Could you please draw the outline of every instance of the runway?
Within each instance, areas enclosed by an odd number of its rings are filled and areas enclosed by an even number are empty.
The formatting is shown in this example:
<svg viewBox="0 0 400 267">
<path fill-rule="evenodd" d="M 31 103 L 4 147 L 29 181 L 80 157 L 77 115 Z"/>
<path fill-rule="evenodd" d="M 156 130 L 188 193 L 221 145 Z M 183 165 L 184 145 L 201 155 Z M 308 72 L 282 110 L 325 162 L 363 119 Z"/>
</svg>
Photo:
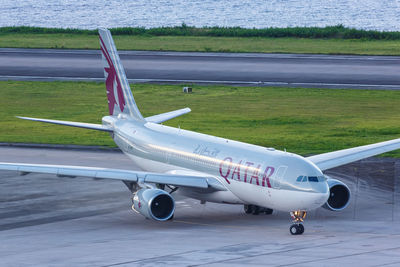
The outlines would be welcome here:
<svg viewBox="0 0 400 267">
<path fill-rule="evenodd" d="M 291 236 L 288 231 L 290 223 L 289 214 L 275 211 L 272 215 L 245 215 L 241 206 L 207 203 L 203 205 L 194 200 L 176 197 L 177 205 L 174 220 L 163 223 L 148 220 L 130 210 L 130 193 L 121 182 L 83 178 L 59 178 L 51 175 L 33 174 L 22 176 L 10 171 L 0 171 L 0 266 L 232 266 L 254 265 L 283 266 L 350 266 L 355 264 L 365 266 L 399 266 L 400 259 L 400 160 L 384 158 L 371 158 L 328 171 L 327 174 L 348 184 L 352 192 L 351 204 L 344 212 L 333 213 L 322 208 L 309 212 L 305 224 L 306 230 L 303 236 Z M 92 151 L 61 149 L 4 147 L 0 148 L 0 161 L 79 165 L 132 169 L 137 169 L 129 159 L 118 151 Z"/>
<path fill-rule="evenodd" d="M 400 57 L 378 56 L 344 56 L 322 55 L 282 54 L 232 53 L 213 53 L 120 51 L 120 56 L 130 82 L 174 83 L 217 84 L 271 86 L 316 87 L 331 88 L 391 89 L 400 90 Z M 0 80 L 69 81 L 103 81 L 103 71 L 100 52 L 92 50 L 23 49 L 2 48 L 0 52 Z"/>
</svg>

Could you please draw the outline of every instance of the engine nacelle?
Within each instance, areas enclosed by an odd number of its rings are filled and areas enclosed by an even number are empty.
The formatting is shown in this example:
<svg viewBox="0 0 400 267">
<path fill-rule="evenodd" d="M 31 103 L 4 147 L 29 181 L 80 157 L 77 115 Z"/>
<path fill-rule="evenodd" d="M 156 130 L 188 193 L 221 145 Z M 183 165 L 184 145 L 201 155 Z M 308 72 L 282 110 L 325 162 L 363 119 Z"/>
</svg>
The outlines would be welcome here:
<svg viewBox="0 0 400 267">
<path fill-rule="evenodd" d="M 329 197 L 327 201 L 322 207 L 329 210 L 334 211 L 340 211 L 346 208 L 348 205 L 350 201 L 351 192 L 347 185 L 342 182 L 338 180 L 327 177 L 328 178 L 327 182 L 329 187 L 330 193 Z"/>
<path fill-rule="evenodd" d="M 158 221 L 165 221 L 169 219 L 173 216 L 175 208 L 175 204 L 173 199 L 170 194 L 163 190 L 159 189 L 142 189 L 137 192 L 133 198 L 133 206 L 134 210 L 138 212 L 147 218 L 152 219 Z"/>
</svg>

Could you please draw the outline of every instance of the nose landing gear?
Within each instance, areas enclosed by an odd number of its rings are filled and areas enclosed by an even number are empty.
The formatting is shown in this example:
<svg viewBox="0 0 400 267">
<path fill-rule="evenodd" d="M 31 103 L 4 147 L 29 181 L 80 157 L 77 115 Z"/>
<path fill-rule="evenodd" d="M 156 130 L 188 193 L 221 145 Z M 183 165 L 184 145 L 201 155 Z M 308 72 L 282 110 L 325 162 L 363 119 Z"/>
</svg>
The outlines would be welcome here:
<svg viewBox="0 0 400 267">
<path fill-rule="evenodd" d="M 290 227 L 290 233 L 293 235 L 300 235 L 304 233 L 304 226 L 300 223 L 303 222 L 306 216 L 306 211 L 299 211 L 301 210 L 297 211 L 290 212 L 290 214 L 293 220 L 293 224 Z"/>
</svg>

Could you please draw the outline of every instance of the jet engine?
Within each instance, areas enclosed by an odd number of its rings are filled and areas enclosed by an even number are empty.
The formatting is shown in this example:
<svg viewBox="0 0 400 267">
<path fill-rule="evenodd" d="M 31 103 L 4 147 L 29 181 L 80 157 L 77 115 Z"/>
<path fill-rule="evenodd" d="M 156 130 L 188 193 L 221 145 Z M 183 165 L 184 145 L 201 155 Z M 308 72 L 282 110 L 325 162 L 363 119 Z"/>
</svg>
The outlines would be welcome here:
<svg viewBox="0 0 400 267">
<path fill-rule="evenodd" d="M 329 187 L 330 193 L 329 197 L 327 201 L 322 207 L 329 210 L 334 211 L 340 211 L 344 209 L 348 206 L 350 198 L 351 193 L 349 187 L 348 189 L 347 185 L 342 182 L 338 180 L 327 177 L 328 178 L 327 182 Z"/>
<path fill-rule="evenodd" d="M 133 209 L 147 218 L 152 219 L 158 221 L 165 221 L 169 219 L 173 216 L 175 208 L 175 204 L 174 200 L 169 193 L 163 190 L 159 189 L 141 189 L 134 194 L 133 201 Z"/>
</svg>

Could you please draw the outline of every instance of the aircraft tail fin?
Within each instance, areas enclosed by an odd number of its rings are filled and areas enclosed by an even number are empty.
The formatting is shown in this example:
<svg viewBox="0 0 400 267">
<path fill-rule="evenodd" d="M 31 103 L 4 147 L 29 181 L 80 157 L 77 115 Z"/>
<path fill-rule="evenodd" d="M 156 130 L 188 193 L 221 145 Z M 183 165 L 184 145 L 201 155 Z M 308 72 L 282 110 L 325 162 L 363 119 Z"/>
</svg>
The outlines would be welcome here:
<svg viewBox="0 0 400 267">
<path fill-rule="evenodd" d="M 136 104 L 129 85 L 124 69 L 122 65 L 111 34 L 108 29 L 99 29 L 99 37 L 103 63 L 108 102 L 109 110 L 110 115 L 117 115 L 121 113 L 125 114 L 137 120 L 144 120 Z"/>
</svg>

